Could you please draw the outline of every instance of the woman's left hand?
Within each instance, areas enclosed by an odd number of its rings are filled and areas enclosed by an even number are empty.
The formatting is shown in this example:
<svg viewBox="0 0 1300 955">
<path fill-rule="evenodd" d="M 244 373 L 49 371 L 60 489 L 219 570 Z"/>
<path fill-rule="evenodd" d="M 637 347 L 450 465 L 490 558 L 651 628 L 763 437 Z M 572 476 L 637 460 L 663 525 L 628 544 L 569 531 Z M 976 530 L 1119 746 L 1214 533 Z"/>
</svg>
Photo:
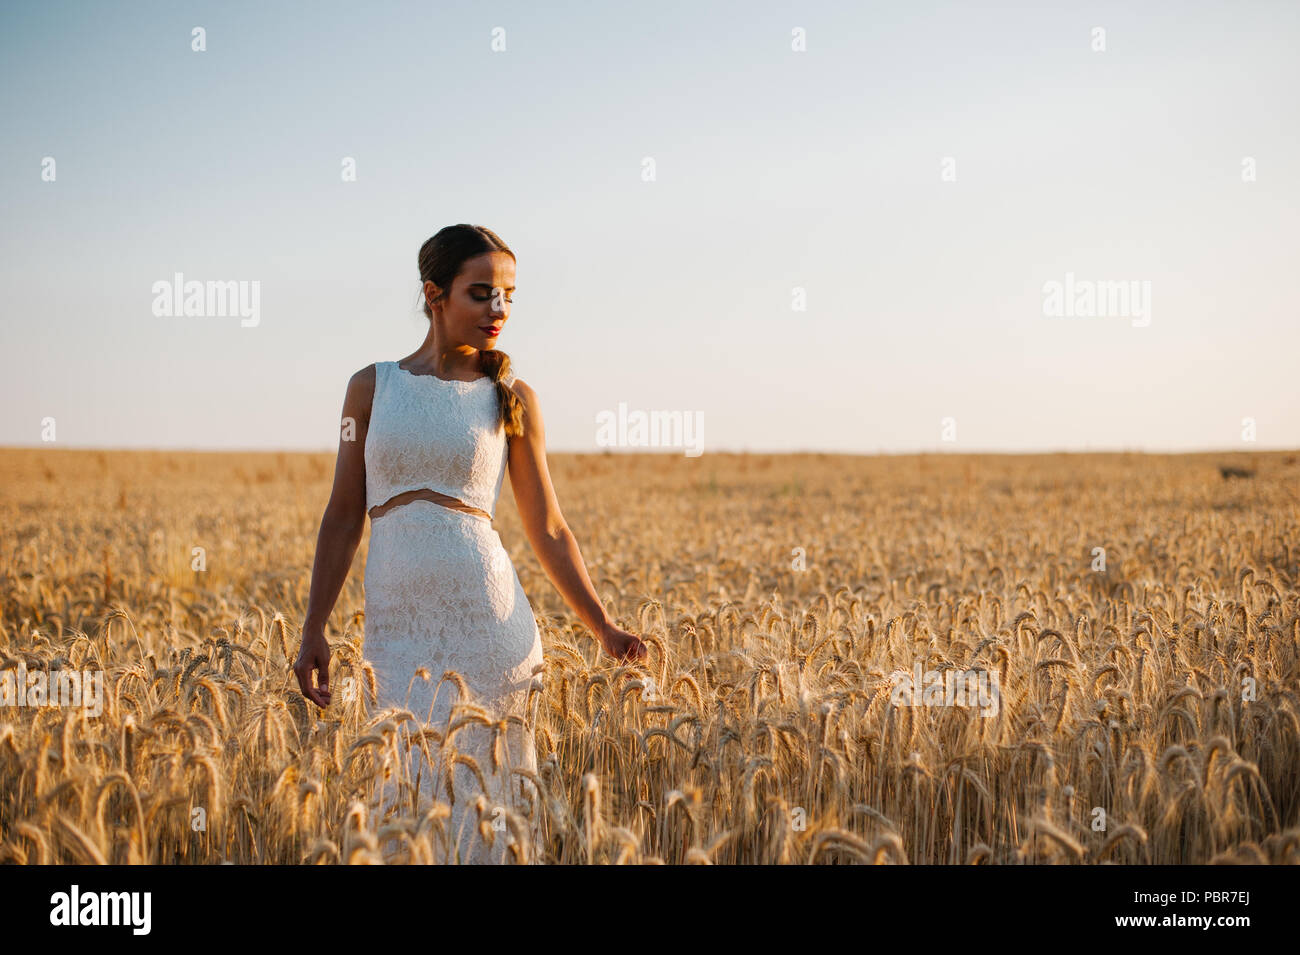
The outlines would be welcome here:
<svg viewBox="0 0 1300 955">
<path fill-rule="evenodd" d="M 644 660 L 649 652 L 645 643 L 639 639 L 636 635 L 613 624 L 607 624 L 598 634 L 598 639 L 601 645 L 607 653 L 619 660 L 634 661 Z"/>
</svg>

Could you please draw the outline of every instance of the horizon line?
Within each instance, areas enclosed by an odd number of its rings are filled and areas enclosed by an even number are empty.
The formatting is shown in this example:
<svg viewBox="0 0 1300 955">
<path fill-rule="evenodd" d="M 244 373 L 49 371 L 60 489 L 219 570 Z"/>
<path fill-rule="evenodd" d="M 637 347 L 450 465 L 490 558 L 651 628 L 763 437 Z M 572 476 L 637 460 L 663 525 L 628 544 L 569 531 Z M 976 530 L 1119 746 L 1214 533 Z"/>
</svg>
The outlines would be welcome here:
<svg viewBox="0 0 1300 955">
<path fill-rule="evenodd" d="M 1144 454 L 1155 455 L 1300 453 L 1300 448 L 1285 446 L 1263 446 L 1252 448 L 1209 447 L 1185 449 L 1150 449 L 1138 447 L 1098 447 L 1007 450 L 1003 449 L 882 449 L 855 451 L 818 449 L 814 448 L 777 450 L 720 448 L 693 456 L 685 454 L 681 447 L 641 447 L 590 449 L 547 448 L 546 453 L 604 456 L 654 455 L 691 458 L 701 458 L 718 454 L 786 456 L 811 455 L 866 456 L 892 456 L 915 455 L 949 456 L 990 455 L 1017 456 L 1075 454 Z M 236 454 L 337 454 L 337 447 L 312 448 L 220 447 L 191 447 L 64 445 L 53 442 L 25 445 L 0 445 L 0 451 L 62 450 L 67 451 Z"/>
</svg>

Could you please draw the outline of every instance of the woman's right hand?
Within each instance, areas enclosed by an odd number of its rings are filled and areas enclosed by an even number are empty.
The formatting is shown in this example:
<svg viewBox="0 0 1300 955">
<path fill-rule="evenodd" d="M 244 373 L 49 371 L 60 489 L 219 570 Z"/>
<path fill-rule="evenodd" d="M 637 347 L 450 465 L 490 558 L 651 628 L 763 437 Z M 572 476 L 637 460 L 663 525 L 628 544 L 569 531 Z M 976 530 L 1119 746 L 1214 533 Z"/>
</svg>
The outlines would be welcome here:
<svg viewBox="0 0 1300 955">
<path fill-rule="evenodd" d="M 293 667 L 304 696 L 323 709 L 330 704 L 329 673 L 330 650 L 323 631 L 304 633 L 299 655 Z M 313 685 L 313 672 L 320 674 L 316 685 Z"/>
</svg>

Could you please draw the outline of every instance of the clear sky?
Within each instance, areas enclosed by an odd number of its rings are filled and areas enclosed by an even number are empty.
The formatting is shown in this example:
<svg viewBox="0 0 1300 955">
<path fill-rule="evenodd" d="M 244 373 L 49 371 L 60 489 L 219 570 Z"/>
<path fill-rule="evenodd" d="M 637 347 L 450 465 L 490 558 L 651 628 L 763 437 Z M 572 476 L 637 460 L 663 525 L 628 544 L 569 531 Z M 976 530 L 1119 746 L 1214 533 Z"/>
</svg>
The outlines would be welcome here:
<svg viewBox="0 0 1300 955">
<path fill-rule="evenodd" d="M 59 447 L 335 449 L 346 380 L 371 361 L 401 359 L 424 339 L 416 252 L 439 227 L 465 221 L 496 230 L 519 257 L 513 311 L 499 344 L 540 397 L 552 451 L 597 451 L 596 415 L 619 408 L 699 413 L 708 451 L 1167 450 L 1300 448 L 1300 5 L 1293 2 L 952 2 L 350 3 L 8 2 L 0 10 L 0 183 L 3 295 L 0 444 L 41 446 L 42 419 L 54 418 Z M 187 280 L 259 283 L 258 323 L 246 327 L 237 316 L 155 316 L 153 285 L 180 272 Z M 1133 281 L 1151 294 L 1145 314 L 1050 316 L 1045 287 Z M 1243 418 L 1254 419 L 1256 442 L 1242 442 Z M 192 51 L 194 27 L 205 29 L 206 51 Z M 356 181 L 342 181 L 344 157 L 355 159 Z"/>
</svg>

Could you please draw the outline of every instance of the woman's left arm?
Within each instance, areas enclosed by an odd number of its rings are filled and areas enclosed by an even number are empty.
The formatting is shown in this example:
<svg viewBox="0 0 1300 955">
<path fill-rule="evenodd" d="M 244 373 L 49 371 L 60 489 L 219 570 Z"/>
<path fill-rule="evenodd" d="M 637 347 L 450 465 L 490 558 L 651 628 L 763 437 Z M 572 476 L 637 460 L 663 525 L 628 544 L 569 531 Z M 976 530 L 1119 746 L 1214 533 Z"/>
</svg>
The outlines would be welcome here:
<svg viewBox="0 0 1300 955">
<path fill-rule="evenodd" d="M 547 575 L 568 604 L 595 635 L 606 652 L 619 659 L 642 660 L 647 654 L 646 646 L 637 636 L 616 626 L 601 603 L 590 580 L 577 542 L 560 509 L 549 474 L 546 458 L 544 425 L 537 394 L 523 380 L 515 379 L 511 387 L 524 404 L 524 434 L 509 438 L 508 468 L 512 490 L 526 534 Z"/>
</svg>

